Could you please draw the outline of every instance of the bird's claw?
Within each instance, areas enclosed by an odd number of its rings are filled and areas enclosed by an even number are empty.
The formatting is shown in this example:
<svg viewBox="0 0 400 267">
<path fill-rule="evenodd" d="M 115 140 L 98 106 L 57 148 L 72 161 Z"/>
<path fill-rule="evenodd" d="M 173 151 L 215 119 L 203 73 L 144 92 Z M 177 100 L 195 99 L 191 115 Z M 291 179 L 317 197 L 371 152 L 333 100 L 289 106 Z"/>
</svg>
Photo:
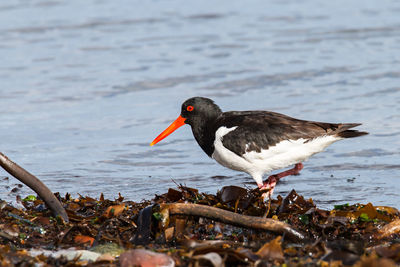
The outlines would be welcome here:
<svg viewBox="0 0 400 267">
<path fill-rule="evenodd" d="M 275 187 L 277 182 L 277 180 L 272 174 L 264 183 L 260 188 L 259 186 L 260 191 L 268 191 L 264 193 L 263 192 L 262 196 L 264 200 L 265 201 L 266 201 L 271 198 Z"/>
</svg>

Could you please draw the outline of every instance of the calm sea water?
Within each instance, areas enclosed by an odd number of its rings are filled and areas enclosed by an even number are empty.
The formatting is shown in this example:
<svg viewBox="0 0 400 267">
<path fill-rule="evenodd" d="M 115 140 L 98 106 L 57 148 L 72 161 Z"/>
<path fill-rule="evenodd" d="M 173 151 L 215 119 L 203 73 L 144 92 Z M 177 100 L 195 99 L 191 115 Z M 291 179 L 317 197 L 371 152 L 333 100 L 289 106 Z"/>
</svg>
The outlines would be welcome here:
<svg viewBox="0 0 400 267">
<path fill-rule="evenodd" d="M 29 0 L 11 0 L 0 2 L 0 129 L 1 151 L 41 179 L 55 192 L 88 195 L 97 198 L 102 191 L 109 198 L 117 197 L 119 192 L 128 199 L 137 201 L 151 198 L 180 183 L 213 194 L 224 185 L 257 186 L 248 175 L 224 168 L 206 156 L 194 141 L 189 127 L 183 127 L 156 146 L 150 148 L 149 143 L 179 115 L 181 103 L 189 97 L 200 95 L 213 98 L 223 110 L 244 110 L 259 109 L 272 110 L 303 119 L 333 122 L 362 122 L 360 129 L 371 132 L 369 136 L 339 142 L 307 161 L 300 176 L 284 178 L 275 191 L 284 196 L 292 189 L 326 207 L 341 203 L 369 203 L 400 207 L 400 5 L 396 0 L 380 1 L 177 1 Z M 25 186 L 12 193 L 19 182 L 0 169 L 0 197 L 11 201 L 17 194 L 26 195 L 32 192 Z"/>
</svg>

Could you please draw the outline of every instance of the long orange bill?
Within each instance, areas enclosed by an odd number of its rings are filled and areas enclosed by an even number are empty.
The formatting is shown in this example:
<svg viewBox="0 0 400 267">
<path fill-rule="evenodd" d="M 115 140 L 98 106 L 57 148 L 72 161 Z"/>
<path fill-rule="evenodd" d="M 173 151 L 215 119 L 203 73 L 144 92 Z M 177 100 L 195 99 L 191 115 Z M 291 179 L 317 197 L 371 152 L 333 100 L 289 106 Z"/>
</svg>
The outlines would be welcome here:
<svg viewBox="0 0 400 267">
<path fill-rule="evenodd" d="M 172 124 L 159 135 L 150 143 L 150 147 L 154 145 L 165 138 L 177 129 L 185 124 L 184 121 L 185 123 L 186 118 L 179 116 Z"/>
</svg>

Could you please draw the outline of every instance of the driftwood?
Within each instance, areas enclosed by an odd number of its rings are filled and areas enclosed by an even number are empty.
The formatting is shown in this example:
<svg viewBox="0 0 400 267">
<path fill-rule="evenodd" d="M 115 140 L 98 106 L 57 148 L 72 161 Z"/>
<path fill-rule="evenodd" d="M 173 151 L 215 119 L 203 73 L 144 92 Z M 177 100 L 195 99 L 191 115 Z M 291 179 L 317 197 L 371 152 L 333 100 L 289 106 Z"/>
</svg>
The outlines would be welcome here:
<svg viewBox="0 0 400 267">
<path fill-rule="evenodd" d="M 42 198 L 45 203 L 52 211 L 55 216 L 60 216 L 65 222 L 69 222 L 68 216 L 65 210 L 61 204 L 48 187 L 44 184 L 36 177 L 9 159 L 2 153 L 0 151 L 0 164 L 7 172 L 26 185 L 36 192 L 40 198 Z"/>
<path fill-rule="evenodd" d="M 279 221 L 267 218 L 243 215 L 235 213 L 218 208 L 203 205 L 186 203 L 170 203 L 165 205 L 160 208 L 162 209 L 165 207 L 169 209 L 169 215 L 184 215 L 205 217 L 211 219 L 225 223 L 238 226 L 255 229 L 264 230 L 285 234 L 289 237 L 296 240 L 304 240 L 305 236 L 300 232 L 292 228 L 289 224 Z"/>
<path fill-rule="evenodd" d="M 400 219 L 397 219 L 386 225 L 380 229 L 379 230 L 376 235 L 377 238 L 384 238 L 388 237 L 393 234 L 398 234 L 400 231 Z"/>
</svg>

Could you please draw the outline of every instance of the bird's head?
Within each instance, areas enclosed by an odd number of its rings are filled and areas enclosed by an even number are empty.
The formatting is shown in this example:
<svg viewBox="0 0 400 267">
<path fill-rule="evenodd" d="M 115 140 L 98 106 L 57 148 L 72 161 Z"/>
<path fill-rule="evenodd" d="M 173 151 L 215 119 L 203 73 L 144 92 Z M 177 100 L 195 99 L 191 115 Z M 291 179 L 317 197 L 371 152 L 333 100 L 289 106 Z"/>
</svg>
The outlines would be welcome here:
<svg viewBox="0 0 400 267">
<path fill-rule="evenodd" d="M 154 139 L 150 146 L 152 146 L 160 141 L 165 138 L 177 129 L 185 124 L 189 124 L 193 127 L 196 127 L 218 117 L 222 112 L 218 106 L 211 99 L 202 97 L 194 97 L 187 100 L 182 104 L 180 116 L 166 129 L 158 136 Z"/>
</svg>

